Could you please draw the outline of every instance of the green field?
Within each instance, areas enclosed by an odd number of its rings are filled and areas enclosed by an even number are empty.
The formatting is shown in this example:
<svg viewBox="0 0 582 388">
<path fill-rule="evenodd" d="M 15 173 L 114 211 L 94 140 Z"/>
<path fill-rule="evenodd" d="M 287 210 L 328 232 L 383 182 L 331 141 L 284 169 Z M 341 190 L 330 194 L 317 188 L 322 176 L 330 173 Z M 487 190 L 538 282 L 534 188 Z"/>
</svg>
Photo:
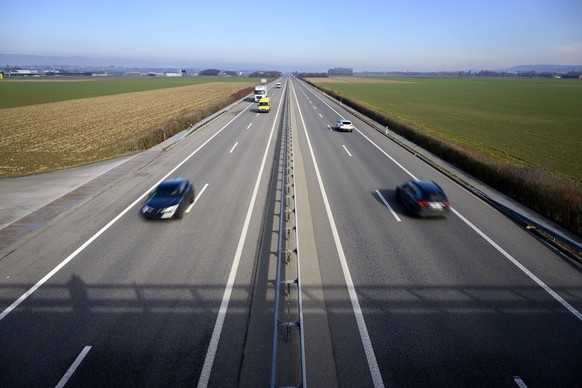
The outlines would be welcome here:
<svg viewBox="0 0 582 388">
<path fill-rule="evenodd" d="M 95 97 L 176 87 L 213 82 L 247 82 L 253 79 L 242 77 L 178 77 L 174 78 L 166 77 L 82 77 L 77 78 L 45 78 L 23 79 L 6 79 L 0 80 L 0 109 L 5 108 L 31 105 L 84 98 Z"/>
<path fill-rule="evenodd" d="M 356 83 L 322 83 L 323 87 L 335 90 L 349 98 L 354 99 L 406 122 L 411 123 L 455 142 L 462 143 L 503 161 L 532 164 L 540 167 L 552 173 L 582 182 L 582 80 L 562 79 L 416 78 L 406 79 L 392 79 L 407 83 Z"/>
</svg>

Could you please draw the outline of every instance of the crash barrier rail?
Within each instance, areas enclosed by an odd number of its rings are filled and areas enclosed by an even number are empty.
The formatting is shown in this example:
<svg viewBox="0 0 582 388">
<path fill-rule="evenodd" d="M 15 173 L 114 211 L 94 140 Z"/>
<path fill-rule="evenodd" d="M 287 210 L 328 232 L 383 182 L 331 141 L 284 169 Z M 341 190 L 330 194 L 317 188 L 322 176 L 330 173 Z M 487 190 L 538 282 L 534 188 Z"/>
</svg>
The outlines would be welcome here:
<svg viewBox="0 0 582 388">
<path fill-rule="evenodd" d="M 293 151 L 293 139 L 289 113 L 289 100 L 285 97 L 282 117 L 283 127 L 283 133 L 281 143 L 280 186 L 277 267 L 276 271 L 273 345 L 271 379 L 271 387 L 307 387 L 306 378 L 304 329 L 301 287 L 301 279 L 295 181 Z"/>
</svg>

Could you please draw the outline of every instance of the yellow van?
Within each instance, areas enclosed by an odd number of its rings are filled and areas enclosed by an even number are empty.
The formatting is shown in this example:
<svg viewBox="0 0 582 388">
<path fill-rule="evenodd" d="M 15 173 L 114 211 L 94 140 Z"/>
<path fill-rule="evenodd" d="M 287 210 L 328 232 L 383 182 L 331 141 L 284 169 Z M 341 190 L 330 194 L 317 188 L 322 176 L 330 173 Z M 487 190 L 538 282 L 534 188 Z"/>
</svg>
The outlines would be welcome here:
<svg viewBox="0 0 582 388">
<path fill-rule="evenodd" d="M 260 113 L 263 112 L 270 112 L 271 108 L 271 105 L 270 98 L 266 97 L 259 100 L 258 107 Z"/>
</svg>

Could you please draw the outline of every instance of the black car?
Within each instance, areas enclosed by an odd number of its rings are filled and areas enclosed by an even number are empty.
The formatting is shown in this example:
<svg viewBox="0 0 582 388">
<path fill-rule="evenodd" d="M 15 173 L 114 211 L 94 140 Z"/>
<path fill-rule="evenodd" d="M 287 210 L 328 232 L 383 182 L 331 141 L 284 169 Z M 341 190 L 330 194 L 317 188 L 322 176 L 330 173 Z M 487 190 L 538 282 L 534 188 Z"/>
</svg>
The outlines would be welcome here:
<svg viewBox="0 0 582 388">
<path fill-rule="evenodd" d="M 141 209 L 141 214 L 148 219 L 165 219 L 176 218 L 181 219 L 185 210 L 190 204 L 194 202 L 194 189 L 191 182 L 184 178 L 173 178 L 164 181 L 158 185 L 156 189 L 150 194 L 147 201 Z"/>
<path fill-rule="evenodd" d="M 450 205 L 443 189 L 438 184 L 433 181 L 417 181 L 413 180 L 397 187 L 396 194 L 398 199 L 410 212 L 419 217 L 440 216 L 445 216 L 450 210 Z"/>
</svg>

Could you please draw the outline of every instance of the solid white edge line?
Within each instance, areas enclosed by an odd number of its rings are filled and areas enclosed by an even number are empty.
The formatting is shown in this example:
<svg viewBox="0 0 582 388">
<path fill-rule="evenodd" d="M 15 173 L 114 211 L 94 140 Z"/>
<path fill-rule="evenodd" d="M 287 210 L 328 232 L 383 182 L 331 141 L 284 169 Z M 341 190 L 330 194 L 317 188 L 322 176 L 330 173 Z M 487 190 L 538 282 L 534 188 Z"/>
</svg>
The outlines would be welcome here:
<svg viewBox="0 0 582 388">
<path fill-rule="evenodd" d="M 349 156 L 352 157 L 352 155 L 348 150 L 345 145 L 342 145 L 342 146 Z"/>
<path fill-rule="evenodd" d="M 296 93 L 294 93 L 299 113 L 306 137 L 323 200 L 337 251 L 341 265 L 350 299 L 361 338 L 373 383 L 375 387 L 384 387 L 381 374 L 374 351 L 357 295 L 338 232 L 326 193 L 318 166 L 299 104 Z M 295 88 L 291 85 L 293 92 Z"/>
<path fill-rule="evenodd" d="M 568 310 L 577 318 L 582 322 L 582 314 L 560 296 L 512 256 L 490 238 L 483 232 L 457 211 L 451 207 L 451 211 L 456 215 L 472 229 L 517 267 L 525 274 L 536 283 L 545 291 Z"/>
<path fill-rule="evenodd" d="M 210 377 L 220 338 L 235 280 L 242 253 L 249 227 L 253 210 L 254 208 L 269 149 L 273 136 L 281 108 L 281 104 L 279 104 L 270 134 L 254 188 L 249 206 L 239 240 L 236 252 L 233 261 L 217 317 L 198 383 L 198 388 L 204 388 L 208 386 Z"/>
<path fill-rule="evenodd" d="M 236 142 L 232 148 L 229 152 L 229 154 L 232 153 L 239 143 L 240 142 Z"/>
<path fill-rule="evenodd" d="M 401 220 L 390 205 L 389 205 L 387 201 L 384 197 L 380 192 L 379 190 L 376 190 L 377 195 L 378 195 L 385 205 L 387 207 L 398 222 L 401 222 Z"/>
<path fill-rule="evenodd" d="M 64 375 L 55 387 L 56 388 L 63 388 L 79 366 L 88 353 L 91 349 L 93 347 L 89 346 L 85 346 L 84 348 Z"/>
<path fill-rule="evenodd" d="M 478 234 L 522 271 L 557 301 L 561 304 L 577 318 L 582 322 L 582 314 L 561 297 L 542 281 L 538 278 L 517 260 L 510 255 L 484 233 L 475 226 L 457 211 L 455 209 L 451 208 L 454 214 L 462 220 Z M 369 138 L 356 128 L 356 131 L 359 133 L 382 153 L 391 160 L 404 171 L 415 180 L 420 180 L 376 144 Z M 316 94 L 311 92 L 333 111 L 340 116 L 338 112 L 336 111 L 324 101 Z"/>
<path fill-rule="evenodd" d="M 188 213 L 190 212 L 193 207 L 199 199 L 208 186 L 209 185 L 207 182 L 195 198 L 193 202 L 188 207 L 185 212 Z"/>
<path fill-rule="evenodd" d="M 132 203 L 89 239 L 65 259 L 8 307 L 0 314 L 0 321 L 4 318 L 54 275 L 74 258 L 102 234 L 106 231 L 131 209 L 145 198 L 151 191 L 172 174 L 201 149 L 235 120 L 247 110 L 245 108 L 231 120 L 182 161 L 172 169 L 156 183 L 153 185 Z M 253 105 L 250 103 L 247 108 Z"/>
<path fill-rule="evenodd" d="M 523 380 L 518 376 L 513 376 L 513 378 L 515 382 L 519 388 L 527 388 L 527 386 Z"/>
</svg>

